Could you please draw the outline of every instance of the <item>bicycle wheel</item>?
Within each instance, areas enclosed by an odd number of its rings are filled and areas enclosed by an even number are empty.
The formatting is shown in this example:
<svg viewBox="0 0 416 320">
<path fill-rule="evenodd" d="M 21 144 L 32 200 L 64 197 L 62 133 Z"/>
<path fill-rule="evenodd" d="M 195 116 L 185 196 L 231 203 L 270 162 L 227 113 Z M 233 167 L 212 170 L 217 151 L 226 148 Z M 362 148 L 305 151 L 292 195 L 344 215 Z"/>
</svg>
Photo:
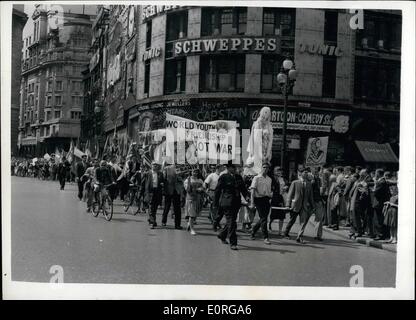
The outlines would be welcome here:
<svg viewBox="0 0 416 320">
<path fill-rule="evenodd" d="M 128 213 L 128 211 L 132 204 L 132 193 L 133 192 L 129 191 L 128 192 L 125 196 L 124 200 L 123 207 L 125 213 Z"/>
<path fill-rule="evenodd" d="M 96 201 L 93 202 L 93 203 L 91 212 L 94 217 L 97 217 L 99 213 L 100 208 L 99 207 L 99 203 Z"/>
<path fill-rule="evenodd" d="M 109 196 L 108 196 L 104 199 L 102 209 L 103 207 L 103 213 L 106 220 L 109 221 L 112 219 L 113 213 L 113 203 L 110 198 Z"/>
</svg>

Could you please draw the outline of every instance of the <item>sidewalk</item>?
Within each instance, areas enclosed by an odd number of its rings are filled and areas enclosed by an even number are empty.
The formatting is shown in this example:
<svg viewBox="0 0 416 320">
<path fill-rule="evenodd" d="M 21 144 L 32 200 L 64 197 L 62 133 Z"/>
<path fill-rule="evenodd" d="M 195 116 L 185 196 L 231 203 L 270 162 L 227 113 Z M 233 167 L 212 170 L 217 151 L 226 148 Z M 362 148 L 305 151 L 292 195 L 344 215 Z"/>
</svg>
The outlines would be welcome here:
<svg viewBox="0 0 416 320">
<path fill-rule="evenodd" d="M 365 237 L 361 237 L 354 240 L 349 238 L 349 232 L 350 228 L 348 227 L 343 226 L 339 226 L 339 230 L 333 230 L 329 228 L 325 227 L 323 229 L 325 234 L 325 232 L 327 232 L 341 237 L 348 240 L 357 242 L 364 245 L 373 247 L 386 250 L 392 252 L 397 252 L 397 244 L 394 244 L 386 243 L 386 240 L 383 240 L 377 241 L 373 239 Z M 316 223 L 314 220 L 314 216 L 311 216 L 310 220 L 309 220 L 315 227 Z"/>
</svg>

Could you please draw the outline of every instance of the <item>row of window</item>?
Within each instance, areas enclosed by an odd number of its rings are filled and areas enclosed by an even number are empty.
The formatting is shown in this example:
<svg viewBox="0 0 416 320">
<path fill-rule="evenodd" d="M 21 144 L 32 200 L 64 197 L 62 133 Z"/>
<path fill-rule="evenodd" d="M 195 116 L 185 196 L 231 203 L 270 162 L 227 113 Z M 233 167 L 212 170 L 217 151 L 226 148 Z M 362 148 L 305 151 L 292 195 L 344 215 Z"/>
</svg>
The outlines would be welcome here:
<svg viewBox="0 0 416 320">
<path fill-rule="evenodd" d="M 401 39 L 402 19 L 400 15 L 395 16 L 391 15 L 382 16 L 369 13 L 364 15 L 364 28 L 359 30 L 358 31 L 356 39 L 356 47 L 366 49 L 392 50 L 401 51 Z"/>
<path fill-rule="evenodd" d="M 70 90 L 73 92 L 81 92 L 82 88 L 82 82 L 80 81 L 67 81 L 70 82 Z M 63 89 L 63 81 L 59 80 L 58 80 L 56 81 L 55 82 L 55 91 L 62 91 Z M 52 92 L 54 88 L 54 83 L 52 80 L 48 80 L 47 82 L 47 86 L 46 90 L 49 92 Z"/>
<path fill-rule="evenodd" d="M 400 62 L 395 62 L 379 59 L 357 58 L 355 66 L 355 99 L 361 99 L 400 102 Z M 243 92 L 245 84 L 245 55 L 237 55 L 233 56 L 201 56 L 200 63 L 200 69 L 199 92 L 228 92 Z M 168 94 L 184 92 L 186 83 L 186 58 L 165 61 L 165 82 L 164 93 Z M 280 93 L 280 88 L 277 82 L 277 75 L 280 71 L 284 56 L 264 55 L 262 59 L 261 72 L 261 92 Z M 337 62 L 336 57 L 323 57 L 322 97 L 335 98 L 336 90 L 336 76 Z M 149 73 L 147 73 L 145 79 L 147 93 L 149 86 Z"/>
<path fill-rule="evenodd" d="M 232 56 L 201 56 L 200 61 L 200 73 L 199 92 L 205 92 L 226 91 L 243 92 L 245 84 L 245 55 L 236 55 Z M 165 94 L 177 93 L 185 91 L 186 75 L 186 58 L 178 59 L 166 60 L 165 69 Z M 280 71 L 284 57 L 273 55 L 262 55 L 261 74 L 261 92 L 266 92 L 280 93 L 281 90 L 277 82 L 277 76 Z M 323 77 L 322 96 L 327 97 L 335 97 L 336 68 L 336 58 L 330 57 L 325 57 L 323 63 Z M 145 91 L 147 94 L 149 83 L 149 73 L 145 74 Z"/>
<path fill-rule="evenodd" d="M 201 36 L 213 36 L 220 35 L 224 36 L 243 35 L 247 33 L 247 8 L 243 7 L 228 7 L 222 8 L 212 7 L 202 8 L 201 15 Z M 289 8 L 264 8 L 263 13 L 263 36 L 276 35 L 284 37 L 294 37 L 295 31 L 296 10 Z M 168 42 L 187 37 L 188 17 L 188 10 L 168 14 L 166 26 L 166 41 Z M 148 21 L 146 27 L 146 46 L 148 49 L 151 45 L 152 21 Z"/>
</svg>

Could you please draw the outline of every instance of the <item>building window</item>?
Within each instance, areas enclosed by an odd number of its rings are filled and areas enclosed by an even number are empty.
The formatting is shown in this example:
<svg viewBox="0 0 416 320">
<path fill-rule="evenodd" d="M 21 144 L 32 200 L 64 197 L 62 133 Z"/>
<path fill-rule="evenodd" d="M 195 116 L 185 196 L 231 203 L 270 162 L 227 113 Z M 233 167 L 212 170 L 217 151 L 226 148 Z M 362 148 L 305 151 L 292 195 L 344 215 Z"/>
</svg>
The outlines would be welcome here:
<svg viewBox="0 0 416 320">
<path fill-rule="evenodd" d="M 263 13 L 263 36 L 274 35 L 279 35 L 285 37 L 295 37 L 295 29 L 296 11 L 295 9 L 277 8 L 264 8 Z"/>
<path fill-rule="evenodd" d="M 55 96 L 55 103 L 57 106 L 61 106 L 62 104 L 62 97 L 60 96 Z"/>
<path fill-rule="evenodd" d="M 151 47 L 152 30 L 152 20 L 151 20 L 146 23 L 146 49 Z"/>
<path fill-rule="evenodd" d="M 365 27 L 357 31 L 356 42 L 356 47 L 364 49 L 390 50 L 395 51 L 401 51 L 401 39 L 402 19 L 400 15 L 384 15 L 380 14 L 376 15 L 365 13 L 364 17 Z"/>
<path fill-rule="evenodd" d="M 171 13 L 167 15 L 166 32 L 166 41 L 171 41 L 179 39 L 181 39 L 187 36 L 188 15 L 188 11 L 183 11 L 179 12 Z"/>
<path fill-rule="evenodd" d="M 52 103 L 51 104 L 52 100 L 52 98 L 53 97 L 49 96 L 47 98 L 47 106 L 49 106 L 50 107 Z"/>
<path fill-rule="evenodd" d="M 325 57 L 323 58 L 323 62 L 322 95 L 323 97 L 334 98 L 335 98 L 336 84 L 336 61 L 337 63 L 336 57 Z"/>
<path fill-rule="evenodd" d="M 234 56 L 211 56 L 201 57 L 200 62 L 200 91 L 236 91 L 240 92 L 244 91 L 245 71 L 245 55 L 236 55 Z"/>
<path fill-rule="evenodd" d="M 58 91 L 62 91 L 63 89 L 63 82 L 61 81 L 56 81 L 56 90 Z"/>
<path fill-rule="evenodd" d="M 202 9 L 202 20 L 201 25 L 202 27 L 201 32 L 202 36 L 210 36 L 219 34 L 228 36 L 233 35 L 243 35 L 246 33 L 247 21 L 247 8 L 239 7 L 230 7 L 222 8 L 208 7 Z"/>
<path fill-rule="evenodd" d="M 261 82 L 261 92 L 274 92 L 279 93 L 281 92 L 280 87 L 277 82 L 277 75 L 279 74 L 283 59 L 282 57 L 273 55 L 269 56 L 264 54 L 262 57 L 262 62 L 261 69 L 262 67 Z"/>
<path fill-rule="evenodd" d="M 401 69 L 400 62 L 382 59 L 364 58 L 356 57 L 355 74 L 355 78 L 354 95 L 356 100 L 362 100 L 378 102 L 379 101 L 385 102 L 400 103 L 400 73 Z"/>
<path fill-rule="evenodd" d="M 81 90 L 81 82 L 77 81 L 72 81 L 72 86 L 71 90 L 75 92 L 80 92 Z"/>
<path fill-rule="evenodd" d="M 51 112 L 50 111 L 46 111 L 45 116 L 45 121 L 49 121 L 50 120 L 50 116 Z"/>
<path fill-rule="evenodd" d="M 59 119 L 61 116 L 61 111 L 59 110 L 55 111 L 54 112 L 54 117 L 55 119 Z"/>
<path fill-rule="evenodd" d="M 82 106 L 82 97 L 78 96 L 73 96 L 71 97 L 72 99 L 72 105 L 75 106 Z"/>
<path fill-rule="evenodd" d="M 164 79 L 165 86 L 164 90 L 166 94 L 177 93 L 185 91 L 186 77 L 186 58 L 182 59 L 176 59 L 166 60 L 165 67 L 165 81 Z"/>
<path fill-rule="evenodd" d="M 149 93 L 150 79 L 150 60 L 149 60 L 145 62 L 145 67 L 144 84 L 144 93 L 147 94 Z"/>
<path fill-rule="evenodd" d="M 48 125 L 46 128 L 46 136 L 49 136 L 50 134 L 50 128 Z"/>
<path fill-rule="evenodd" d="M 62 65 L 57 65 L 55 68 L 56 75 L 62 75 L 63 71 Z"/>
<path fill-rule="evenodd" d="M 325 43 L 335 43 L 337 42 L 338 22 L 338 12 L 334 11 L 325 11 L 325 15 L 324 34 L 324 39 Z"/>
<path fill-rule="evenodd" d="M 71 111 L 71 119 L 80 119 L 81 115 L 81 112 L 77 111 Z"/>
</svg>

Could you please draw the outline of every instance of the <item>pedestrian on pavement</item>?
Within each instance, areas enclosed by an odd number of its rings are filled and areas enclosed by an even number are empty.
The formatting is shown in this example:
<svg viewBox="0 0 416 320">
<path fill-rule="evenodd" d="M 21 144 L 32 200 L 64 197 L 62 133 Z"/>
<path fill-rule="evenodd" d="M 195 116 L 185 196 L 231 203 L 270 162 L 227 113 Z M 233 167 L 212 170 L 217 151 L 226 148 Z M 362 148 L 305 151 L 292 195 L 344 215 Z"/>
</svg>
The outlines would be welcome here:
<svg viewBox="0 0 416 320">
<path fill-rule="evenodd" d="M 188 176 L 184 183 L 184 188 L 186 191 L 185 216 L 188 221 L 187 226 L 187 231 L 190 231 L 191 235 L 197 235 L 194 229 L 194 225 L 196 217 L 199 216 L 202 209 L 202 201 L 201 201 L 204 190 L 203 185 L 203 181 L 200 177 L 200 173 L 199 169 L 194 169 L 191 176 Z"/>
<path fill-rule="evenodd" d="M 145 173 L 142 179 L 142 188 L 144 195 L 144 202 L 146 203 L 146 207 L 149 207 L 149 217 L 148 221 L 152 230 L 157 226 L 156 217 L 157 210 L 159 205 L 161 204 L 163 195 L 164 179 L 163 175 L 160 171 L 160 165 L 156 162 L 152 162 L 152 169 Z"/>
<path fill-rule="evenodd" d="M 182 230 L 181 223 L 181 197 L 184 191 L 184 183 L 175 164 L 167 165 L 163 170 L 165 185 L 164 184 L 165 200 L 164 209 L 162 219 L 162 226 L 166 226 L 168 213 L 169 213 L 171 205 L 173 202 L 174 219 L 175 229 Z"/>
<path fill-rule="evenodd" d="M 214 205 L 215 208 L 221 208 L 221 210 L 224 214 L 226 219 L 226 225 L 217 236 L 224 244 L 228 244 L 227 237 L 229 240 L 231 250 L 237 250 L 237 236 L 236 232 L 237 228 L 237 216 L 241 206 L 242 196 L 245 200 L 249 195 L 242 177 L 236 170 L 235 165 L 230 161 L 227 165 L 227 172 L 221 175 L 220 176 L 215 190 Z"/>
<path fill-rule="evenodd" d="M 329 220 L 327 212 L 328 212 L 327 205 L 328 207 L 328 198 L 330 186 L 331 169 L 327 165 L 323 165 L 321 169 L 319 177 L 320 177 L 321 183 L 321 188 L 320 192 L 325 211 L 324 220 L 323 226 L 328 226 L 329 224 Z"/>
<path fill-rule="evenodd" d="M 270 244 L 268 232 L 267 227 L 267 223 L 268 217 L 270 210 L 270 206 L 272 195 L 272 179 L 268 175 L 270 167 L 269 163 L 263 163 L 261 173 L 254 177 L 250 188 L 251 192 L 251 200 L 250 207 L 256 206 L 257 211 L 260 219 L 252 229 L 251 235 L 251 239 L 254 240 L 257 232 L 260 227 L 261 227 L 262 232 L 265 244 Z"/>
<path fill-rule="evenodd" d="M 362 237 L 363 233 L 364 227 L 364 222 L 366 218 L 367 211 L 369 207 L 369 190 L 366 179 L 368 175 L 366 170 L 362 169 L 357 180 L 355 182 L 351 189 L 350 194 L 350 212 L 352 223 L 349 235 L 350 238 Z"/>
<path fill-rule="evenodd" d="M 326 212 L 323 200 L 323 197 L 321 193 L 322 190 L 320 174 L 320 169 L 318 168 L 314 168 L 314 172 L 309 174 L 309 179 L 312 185 L 313 197 L 315 208 L 315 223 L 316 223 L 315 227 L 316 235 L 314 239 L 319 241 L 323 240 L 322 236 L 323 232 L 323 226 Z"/>
<path fill-rule="evenodd" d="M 315 211 L 315 203 L 314 203 L 312 186 L 308 178 L 309 170 L 306 168 L 302 168 L 300 174 L 300 178 L 292 182 L 290 187 L 287 202 L 287 206 L 291 209 L 291 214 L 289 222 L 286 227 L 285 233 L 285 237 L 290 239 L 289 233 L 298 216 L 300 217 L 300 221 L 301 227 L 297 235 L 296 241 L 300 243 L 305 243 L 302 237 L 311 214 Z"/>
<path fill-rule="evenodd" d="M 343 167 L 336 167 L 333 171 L 334 177 L 330 177 L 331 185 L 329 192 L 329 197 L 328 202 L 330 214 L 330 219 L 331 223 L 329 227 L 335 230 L 339 230 L 339 216 L 340 194 L 338 186 L 341 181 L 342 181 L 343 177 L 342 173 Z"/>
<path fill-rule="evenodd" d="M 269 225 L 269 230 L 272 231 L 271 225 L 273 220 L 277 219 L 279 224 L 278 227 L 278 236 L 281 236 L 282 234 L 284 220 L 286 216 L 287 211 L 285 205 L 283 194 L 288 190 L 287 184 L 287 180 L 282 176 L 282 171 L 279 165 L 273 168 L 272 188 L 272 192 L 271 207 Z"/>
<path fill-rule="evenodd" d="M 397 185 L 390 186 L 391 197 L 389 201 L 385 202 L 383 210 L 384 216 L 384 225 L 389 228 L 390 238 L 387 243 L 397 244 L 397 230 L 398 208 L 398 189 Z"/>
<path fill-rule="evenodd" d="M 215 166 L 215 171 L 209 174 L 206 178 L 204 182 L 204 186 L 209 199 L 210 204 L 209 217 L 213 225 L 214 230 L 215 232 L 218 226 L 215 222 L 217 217 L 217 208 L 214 207 L 215 190 L 217 186 L 220 175 L 223 170 L 223 165 L 219 164 Z"/>
<path fill-rule="evenodd" d="M 60 190 L 64 190 L 65 184 L 67 177 L 68 173 L 70 170 L 70 164 L 67 160 L 65 156 L 64 157 L 63 155 L 62 160 L 59 164 L 57 170 L 57 174 L 60 185 Z"/>
<path fill-rule="evenodd" d="M 84 182 L 82 181 L 82 177 L 84 174 L 87 168 L 87 155 L 82 155 L 82 160 L 77 163 L 76 166 L 76 181 L 78 185 L 78 197 L 80 201 L 82 200 L 83 196 Z"/>
<path fill-rule="evenodd" d="M 385 202 L 389 201 L 391 196 L 388 184 L 384 175 L 384 169 L 377 169 L 375 172 L 375 182 L 374 186 L 372 190 L 373 194 L 373 201 L 372 206 L 374 210 L 374 217 L 376 236 L 375 240 L 384 240 L 388 236 L 386 228 L 384 224 L 383 206 Z"/>
<path fill-rule="evenodd" d="M 344 176 L 341 182 L 338 187 L 339 187 L 340 197 L 339 215 L 341 219 L 345 220 L 344 224 L 346 227 L 350 227 L 351 223 L 350 224 L 349 209 L 349 193 L 353 184 L 355 182 L 353 174 L 353 168 L 350 166 L 345 166 L 343 172 L 344 172 Z"/>
</svg>

